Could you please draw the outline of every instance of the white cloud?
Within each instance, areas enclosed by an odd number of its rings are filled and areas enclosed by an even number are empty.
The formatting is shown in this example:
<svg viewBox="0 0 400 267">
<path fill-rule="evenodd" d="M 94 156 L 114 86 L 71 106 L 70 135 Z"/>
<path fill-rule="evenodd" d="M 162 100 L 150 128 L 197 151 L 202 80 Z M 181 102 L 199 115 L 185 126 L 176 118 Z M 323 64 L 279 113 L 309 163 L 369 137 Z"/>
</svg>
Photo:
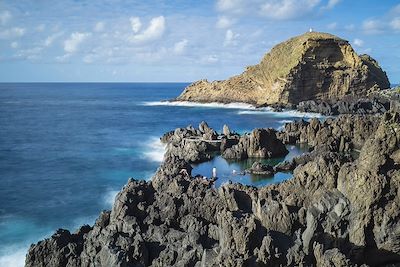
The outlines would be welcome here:
<svg viewBox="0 0 400 267">
<path fill-rule="evenodd" d="M 341 0 L 329 0 L 328 3 L 324 8 L 327 9 L 331 9 L 335 7 L 340 1 L 341 3 Z"/>
<path fill-rule="evenodd" d="M 383 26 L 381 22 L 377 20 L 370 19 L 365 21 L 364 21 L 362 25 L 362 29 L 368 34 L 376 34 L 382 32 L 382 28 Z"/>
<path fill-rule="evenodd" d="M 15 54 L 15 57 L 20 59 L 35 60 L 39 59 L 41 56 L 41 52 L 43 51 L 43 47 L 42 47 L 37 46 L 32 48 L 20 50 Z"/>
<path fill-rule="evenodd" d="M 393 19 L 390 23 L 390 25 L 392 28 L 393 29 L 397 31 L 399 31 L 400 29 L 400 17 L 397 17 Z M 400 8 L 400 5 L 399 6 Z"/>
<path fill-rule="evenodd" d="M 228 29 L 226 32 L 223 46 L 236 45 L 237 43 L 237 41 L 236 41 L 239 36 L 239 34 L 235 34 L 231 29 Z"/>
<path fill-rule="evenodd" d="M 83 59 L 83 62 L 89 64 L 93 63 L 95 59 L 96 56 L 93 54 L 87 54 L 89 55 L 85 55 Z"/>
<path fill-rule="evenodd" d="M 329 11 L 339 4 L 343 0 L 217 0 L 216 7 L 218 11 L 225 15 L 228 14 L 232 17 L 248 15 L 253 16 L 255 15 L 267 18 L 273 20 L 292 20 L 306 17 L 308 15 L 316 15 L 322 12 Z M 230 25 L 225 27 L 226 28 L 230 27 Z"/>
<path fill-rule="evenodd" d="M 264 2 L 261 6 L 261 15 L 269 18 L 281 20 L 294 19 L 302 17 L 311 12 L 320 2 L 320 0 L 284 0 L 280 1 L 274 0 L 269 0 Z"/>
<path fill-rule="evenodd" d="M 355 25 L 353 24 L 348 24 L 350 25 L 346 25 L 345 28 L 344 26 L 345 30 L 350 31 L 354 31 L 355 29 Z"/>
<path fill-rule="evenodd" d="M 105 27 L 105 23 L 101 21 L 99 23 L 98 21 L 95 25 L 94 30 L 96 32 L 100 32 L 104 31 Z"/>
<path fill-rule="evenodd" d="M 163 34 L 165 30 L 165 19 L 163 16 L 159 16 L 152 19 L 151 20 L 149 26 L 139 34 L 133 36 L 131 39 L 134 42 L 145 42 L 159 39 Z"/>
<path fill-rule="evenodd" d="M 138 33 L 140 30 L 142 25 L 141 21 L 139 17 L 131 17 L 130 20 L 131 28 L 134 33 Z"/>
<path fill-rule="evenodd" d="M 136 53 L 136 57 L 142 62 L 152 63 L 157 62 L 164 58 L 167 54 L 168 56 L 168 50 L 164 47 L 159 48 L 154 50 L 140 52 Z"/>
<path fill-rule="evenodd" d="M 15 49 L 19 47 L 19 46 L 18 42 L 15 42 L 15 41 L 11 43 L 10 46 L 11 48 Z"/>
<path fill-rule="evenodd" d="M 334 22 L 329 24 L 328 23 L 327 28 L 330 30 L 335 30 L 337 27 L 337 22 Z"/>
<path fill-rule="evenodd" d="M 200 60 L 201 63 L 206 64 L 213 64 L 218 62 L 219 60 L 219 58 L 215 55 L 207 55 L 203 57 Z"/>
<path fill-rule="evenodd" d="M 46 27 L 45 24 L 41 24 L 36 27 L 36 31 L 41 32 L 43 32 L 44 31 Z"/>
<path fill-rule="evenodd" d="M 221 11 L 230 11 L 234 13 L 238 13 L 242 12 L 244 8 L 244 4 L 246 4 L 246 2 L 242 0 L 217 0 L 217 9 Z"/>
<path fill-rule="evenodd" d="M 57 56 L 55 59 L 55 61 L 61 63 L 65 63 L 71 56 L 71 54 L 67 53 L 61 56 Z"/>
<path fill-rule="evenodd" d="M 187 38 L 182 40 L 174 44 L 174 49 L 173 49 L 175 54 L 179 54 L 177 55 L 184 53 L 186 49 L 188 42 Z"/>
<path fill-rule="evenodd" d="M 227 28 L 233 25 L 234 21 L 231 19 L 225 16 L 222 16 L 218 18 L 216 25 L 217 28 L 221 28 L 222 29 Z"/>
<path fill-rule="evenodd" d="M 44 42 L 44 46 L 48 47 L 52 45 L 56 39 L 57 39 L 63 35 L 63 33 L 61 32 L 57 33 L 51 35 L 46 38 Z"/>
<path fill-rule="evenodd" d="M 68 53 L 76 53 L 74 52 L 78 51 L 79 45 L 87 39 L 92 34 L 88 33 L 87 33 L 76 32 L 72 33 L 69 39 L 65 40 L 64 45 L 64 50 Z"/>
<path fill-rule="evenodd" d="M 25 28 L 15 27 L 13 28 L 4 30 L 0 32 L 0 39 L 10 39 L 22 37 L 26 32 Z"/>
<path fill-rule="evenodd" d="M 400 14 L 400 4 L 396 5 L 396 6 L 392 8 L 391 13 L 395 15 L 396 15 Z"/>
<path fill-rule="evenodd" d="M 355 46 L 362 47 L 364 45 L 364 41 L 360 39 L 356 38 L 357 39 L 354 39 L 353 43 Z"/>
<path fill-rule="evenodd" d="M 5 25 L 12 17 L 11 13 L 8 11 L 4 11 L 0 13 L 0 23 L 1 25 Z"/>
</svg>

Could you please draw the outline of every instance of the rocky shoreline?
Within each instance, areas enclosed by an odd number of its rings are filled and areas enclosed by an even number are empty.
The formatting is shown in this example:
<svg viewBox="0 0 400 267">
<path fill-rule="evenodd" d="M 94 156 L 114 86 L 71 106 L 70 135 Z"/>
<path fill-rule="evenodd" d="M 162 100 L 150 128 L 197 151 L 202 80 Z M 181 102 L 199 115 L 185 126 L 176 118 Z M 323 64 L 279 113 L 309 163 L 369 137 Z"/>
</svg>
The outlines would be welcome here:
<svg viewBox="0 0 400 267">
<path fill-rule="evenodd" d="M 168 145 L 164 161 L 150 182 L 130 179 L 117 196 L 112 210 L 102 212 L 93 226 L 84 226 L 74 233 L 60 229 L 51 237 L 31 246 L 26 258 L 26 266 L 259 266 L 394 266 L 400 262 L 400 114 L 396 112 L 387 112 L 382 115 L 341 115 L 336 118 L 329 118 L 322 122 L 317 119 L 288 123 L 281 132 L 270 129 L 255 129 L 251 134 L 240 136 L 225 126 L 222 134 L 218 133 L 203 123 L 197 129 L 190 127 L 177 129 L 164 135 L 161 140 Z M 213 180 L 191 176 L 191 163 L 206 161 L 218 153 L 227 158 L 242 159 L 248 157 L 267 158 L 285 154 L 285 144 L 307 143 L 311 152 L 279 164 L 272 169 L 267 166 L 254 166 L 254 170 L 274 171 L 279 170 L 293 171 L 293 178 L 280 183 L 259 188 L 237 184 L 225 184 L 218 188 L 213 187 Z"/>
</svg>

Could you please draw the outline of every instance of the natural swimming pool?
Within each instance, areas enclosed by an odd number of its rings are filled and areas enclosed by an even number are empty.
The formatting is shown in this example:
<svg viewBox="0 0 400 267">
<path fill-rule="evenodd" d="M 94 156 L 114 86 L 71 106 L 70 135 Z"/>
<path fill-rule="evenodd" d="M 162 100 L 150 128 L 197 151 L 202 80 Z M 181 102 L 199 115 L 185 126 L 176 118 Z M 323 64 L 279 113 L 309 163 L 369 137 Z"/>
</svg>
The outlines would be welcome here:
<svg viewBox="0 0 400 267">
<path fill-rule="evenodd" d="M 212 177 L 212 168 L 216 168 L 218 178 L 215 183 L 216 187 L 218 187 L 230 181 L 237 182 L 248 185 L 257 186 L 257 187 L 280 182 L 288 179 L 292 177 L 292 172 L 278 172 L 271 176 L 260 175 L 244 173 L 245 170 L 250 168 L 254 162 L 260 161 L 265 164 L 268 164 L 273 166 L 281 162 L 290 160 L 308 151 L 308 147 L 304 145 L 288 145 L 287 148 L 289 152 L 286 156 L 281 158 L 263 159 L 250 158 L 242 161 L 232 160 L 225 160 L 221 155 L 215 156 L 212 160 L 202 163 L 193 165 L 192 176 L 199 174 L 206 177 Z"/>
</svg>

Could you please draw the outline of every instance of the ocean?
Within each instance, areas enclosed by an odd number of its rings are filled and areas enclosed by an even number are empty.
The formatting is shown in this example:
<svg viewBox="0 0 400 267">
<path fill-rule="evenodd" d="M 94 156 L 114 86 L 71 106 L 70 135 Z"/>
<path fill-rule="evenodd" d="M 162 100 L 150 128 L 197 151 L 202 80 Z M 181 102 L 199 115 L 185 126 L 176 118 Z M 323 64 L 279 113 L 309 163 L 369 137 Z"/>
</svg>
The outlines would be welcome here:
<svg viewBox="0 0 400 267">
<path fill-rule="evenodd" d="M 25 254 L 30 244 L 50 236 L 57 228 L 66 228 L 73 231 L 81 224 L 93 224 L 100 211 L 111 208 L 115 196 L 130 177 L 147 180 L 151 178 L 162 160 L 164 148 L 158 139 L 162 134 L 178 127 L 185 127 L 190 124 L 196 126 L 203 120 L 218 131 L 222 130 L 223 124 L 227 124 L 231 129 L 241 133 L 260 127 L 280 128 L 286 122 L 296 119 L 313 117 L 317 114 L 305 114 L 289 111 L 276 113 L 266 108 L 260 110 L 246 104 L 200 104 L 163 102 L 178 96 L 188 83 L 32 83 L 8 84 L 2 83 L 0 87 L 0 266 L 23 266 Z M 212 161 L 195 167 L 194 171 L 204 175 L 208 174 L 213 166 L 217 166 L 224 175 L 251 163 L 228 163 L 219 157 Z M 237 181 L 257 186 L 277 182 L 290 178 L 290 174 L 282 174 L 272 179 L 260 179 L 260 177 L 244 176 L 238 177 Z M 295 156 L 303 151 L 291 146 L 289 157 Z M 229 181 L 226 177 L 217 183 Z"/>
</svg>

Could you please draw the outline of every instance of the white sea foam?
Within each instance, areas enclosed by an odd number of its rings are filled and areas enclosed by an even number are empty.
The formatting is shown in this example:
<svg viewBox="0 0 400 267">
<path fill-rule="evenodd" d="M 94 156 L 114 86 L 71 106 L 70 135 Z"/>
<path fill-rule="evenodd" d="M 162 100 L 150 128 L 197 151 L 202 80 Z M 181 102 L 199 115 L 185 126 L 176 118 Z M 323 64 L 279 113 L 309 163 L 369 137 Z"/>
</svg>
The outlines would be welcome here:
<svg viewBox="0 0 400 267">
<path fill-rule="evenodd" d="M 20 248 L 15 247 L 11 248 L 4 252 L 0 257 L 0 266 L 5 267 L 23 267 L 25 264 L 25 256 L 28 250 L 29 246 L 18 247 Z"/>
<path fill-rule="evenodd" d="M 288 120 L 284 119 L 286 120 L 280 120 L 279 123 L 284 124 L 293 122 L 295 120 Z"/>
<path fill-rule="evenodd" d="M 241 110 L 236 113 L 242 115 L 272 115 L 278 117 L 284 117 L 307 118 L 323 118 L 324 116 L 318 113 L 300 112 L 301 111 L 291 110 L 275 111 L 269 107 L 264 107 L 258 108 L 253 105 L 244 103 L 227 103 L 227 104 L 215 102 L 207 103 L 202 103 L 186 101 L 152 101 L 148 102 L 143 102 L 142 105 L 147 106 L 170 106 L 193 107 L 216 108 L 233 109 L 237 109 Z"/>
<path fill-rule="evenodd" d="M 175 106 L 190 107 L 194 107 L 215 108 L 236 109 L 254 110 L 258 108 L 250 104 L 242 103 L 227 103 L 227 104 L 215 102 L 207 103 L 202 103 L 186 101 L 152 101 L 150 102 L 143 102 L 142 104 L 145 106 Z"/>
<path fill-rule="evenodd" d="M 237 114 L 242 115 L 267 115 L 277 117 L 285 117 L 304 118 L 323 118 L 324 116 L 318 113 L 311 113 L 301 112 L 294 110 L 273 111 L 272 109 L 264 108 L 257 110 L 252 110 L 238 111 Z"/>
<path fill-rule="evenodd" d="M 105 193 L 104 200 L 108 208 L 111 208 L 114 204 L 116 195 L 117 195 L 119 191 L 117 190 L 109 190 L 106 194 Z"/>
<path fill-rule="evenodd" d="M 158 162 L 162 162 L 163 161 L 166 147 L 160 140 L 158 137 L 151 137 L 149 142 L 146 143 L 146 145 L 145 150 L 143 154 L 146 159 L 150 161 Z"/>
</svg>

